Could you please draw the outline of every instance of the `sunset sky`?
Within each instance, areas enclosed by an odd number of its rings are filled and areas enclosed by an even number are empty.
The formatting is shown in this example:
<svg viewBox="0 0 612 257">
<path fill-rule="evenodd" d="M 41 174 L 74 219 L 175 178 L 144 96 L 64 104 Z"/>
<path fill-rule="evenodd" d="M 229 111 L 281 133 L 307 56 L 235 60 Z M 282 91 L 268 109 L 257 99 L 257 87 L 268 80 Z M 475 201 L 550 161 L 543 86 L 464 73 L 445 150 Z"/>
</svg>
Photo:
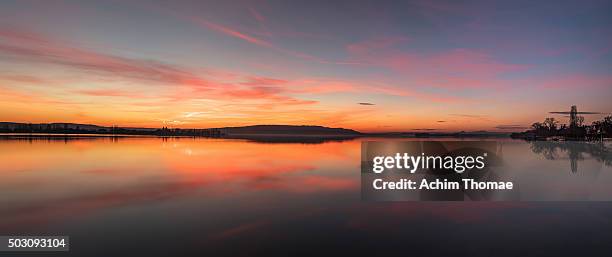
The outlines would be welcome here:
<svg viewBox="0 0 612 257">
<path fill-rule="evenodd" d="M 552 115 L 567 123 L 565 116 L 546 114 L 550 111 L 567 111 L 575 104 L 579 110 L 612 113 L 612 1 L 488 1 L 459 3 L 455 1 L 221 1 L 68 1 L 3 0 L 0 4 L 0 121 L 27 122 L 68 122 L 123 126 L 199 128 L 264 124 L 318 125 L 350 128 L 362 131 L 447 131 L 469 130 L 516 131 Z M 584 118 L 589 122 L 603 115 L 591 115 Z"/>
</svg>

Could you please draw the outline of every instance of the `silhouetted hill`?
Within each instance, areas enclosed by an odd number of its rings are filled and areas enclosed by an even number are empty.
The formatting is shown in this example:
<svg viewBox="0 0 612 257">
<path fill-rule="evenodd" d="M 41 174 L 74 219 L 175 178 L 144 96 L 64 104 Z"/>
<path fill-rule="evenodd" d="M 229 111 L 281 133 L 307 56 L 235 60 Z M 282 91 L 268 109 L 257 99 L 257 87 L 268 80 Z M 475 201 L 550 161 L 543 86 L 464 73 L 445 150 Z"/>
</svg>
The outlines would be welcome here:
<svg viewBox="0 0 612 257">
<path fill-rule="evenodd" d="M 360 135 L 361 133 L 355 130 L 340 128 L 332 128 L 320 126 L 304 126 L 282 125 L 253 125 L 255 126 L 233 127 L 218 128 L 226 135 L 291 135 L 289 134 L 298 135 Z"/>
</svg>

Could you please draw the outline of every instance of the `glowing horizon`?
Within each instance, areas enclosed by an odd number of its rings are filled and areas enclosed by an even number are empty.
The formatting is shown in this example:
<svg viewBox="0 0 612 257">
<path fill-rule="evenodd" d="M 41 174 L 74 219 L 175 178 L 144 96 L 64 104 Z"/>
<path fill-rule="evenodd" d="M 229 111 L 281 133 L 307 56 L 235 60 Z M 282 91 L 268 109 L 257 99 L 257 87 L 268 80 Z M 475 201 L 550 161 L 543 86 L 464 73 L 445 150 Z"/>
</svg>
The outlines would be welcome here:
<svg viewBox="0 0 612 257">
<path fill-rule="evenodd" d="M 547 114 L 552 111 L 565 111 L 575 104 L 581 111 L 612 112 L 612 78 L 612 20 L 608 14 L 612 3 L 533 3 L 530 9 L 507 2 L 476 2 L 464 3 L 419 1 L 401 2 L 349 2 L 341 4 L 266 2 L 197 3 L 186 1 L 172 4 L 141 2 L 49 1 L 44 3 L 0 2 L 0 121 L 35 123 L 65 122 L 94 124 L 102 126 L 203 128 L 265 124 L 312 125 L 349 128 L 364 132 L 395 131 L 515 131 L 552 116 L 566 123 L 565 117 Z M 589 123 L 603 114 L 584 117 Z"/>
</svg>

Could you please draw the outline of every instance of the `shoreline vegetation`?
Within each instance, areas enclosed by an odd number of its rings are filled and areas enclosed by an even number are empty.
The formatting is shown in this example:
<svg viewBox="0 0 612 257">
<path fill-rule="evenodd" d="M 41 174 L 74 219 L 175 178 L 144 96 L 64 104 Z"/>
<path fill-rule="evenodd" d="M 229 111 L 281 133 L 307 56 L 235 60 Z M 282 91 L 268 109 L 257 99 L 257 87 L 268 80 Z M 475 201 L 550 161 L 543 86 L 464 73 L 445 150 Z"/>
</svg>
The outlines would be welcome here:
<svg viewBox="0 0 612 257">
<path fill-rule="evenodd" d="M 612 137 L 612 115 L 604 117 L 602 120 L 595 121 L 590 125 L 585 125 L 583 117 L 570 118 L 570 125 L 562 124 L 554 118 L 547 118 L 542 122 L 536 122 L 531 125 L 531 129 L 523 132 L 513 133 L 509 137 L 516 139 L 522 139 L 530 141 L 601 141 Z"/>
<path fill-rule="evenodd" d="M 200 129 L 158 128 L 136 128 L 112 126 L 108 127 L 89 124 L 63 123 L 28 123 L 0 122 L 0 137 L 38 138 L 55 137 L 125 137 L 142 136 L 165 137 L 203 137 L 214 138 L 247 139 L 260 141 L 281 142 L 304 141 L 316 141 L 345 140 L 366 137 L 405 138 L 451 137 L 460 138 L 478 137 L 483 138 L 494 138 L 507 137 L 511 134 L 504 132 L 492 132 L 484 131 L 445 133 L 427 132 L 399 132 L 377 133 L 364 133 L 354 130 L 342 128 L 333 128 L 320 126 L 294 125 L 259 125 L 239 127 L 229 127 Z"/>
</svg>

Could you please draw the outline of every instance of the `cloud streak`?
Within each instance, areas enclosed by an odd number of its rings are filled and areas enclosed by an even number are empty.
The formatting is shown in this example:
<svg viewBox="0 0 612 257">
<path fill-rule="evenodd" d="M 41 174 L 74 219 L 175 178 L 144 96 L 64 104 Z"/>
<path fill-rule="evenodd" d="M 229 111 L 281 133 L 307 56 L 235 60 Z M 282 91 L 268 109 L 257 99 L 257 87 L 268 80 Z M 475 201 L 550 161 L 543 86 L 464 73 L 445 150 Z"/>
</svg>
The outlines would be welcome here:
<svg viewBox="0 0 612 257">
<path fill-rule="evenodd" d="M 272 48 L 276 49 L 276 47 L 271 43 L 237 31 L 228 27 L 217 24 L 200 18 L 194 17 L 189 18 L 195 23 L 206 27 L 213 30 L 224 34 L 229 36 L 234 37 L 253 44 L 265 47 Z"/>
<path fill-rule="evenodd" d="M 281 104 L 312 104 L 316 101 L 305 101 L 282 95 L 287 91 L 280 86 L 286 81 L 276 79 L 252 76 L 247 78 L 244 82 L 233 83 L 219 82 L 205 78 L 181 67 L 151 60 L 142 60 L 122 57 L 69 46 L 38 34 L 18 30 L 10 28 L 0 28 L 0 54 L 12 59 L 32 63 L 57 65 L 104 76 L 110 75 L 114 78 L 121 78 L 126 81 L 140 83 L 152 83 L 186 88 L 191 92 L 191 96 L 206 97 L 217 97 L 239 99 L 252 99 L 269 100 Z M 74 91 L 81 94 L 93 96 L 126 97 L 141 98 L 145 95 L 118 89 L 85 89 Z M 30 82 L 38 82 L 30 77 L 20 77 L 10 76 L 5 79 L 20 80 Z M 179 99 L 188 99 L 190 94 L 185 94 Z"/>
<path fill-rule="evenodd" d="M 324 64 L 347 65 L 362 65 L 362 62 L 348 61 L 333 61 L 311 55 L 303 52 L 291 50 L 281 47 L 269 41 L 252 36 L 233 28 L 209 21 L 199 17 L 187 17 L 186 19 L 192 22 L 193 24 L 210 29 L 228 36 L 233 37 L 258 46 L 267 48 L 280 53 L 297 58 Z"/>
<path fill-rule="evenodd" d="M 511 64 L 499 61 L 492 55 L 482 50 L 461 48 L 449 49 L 431 53 L 425 53 L 411 50 L 410 40 L 404 37 L 382 37 L 373 38 L 347 45 L 346 50 L 349 55 L 349 60 L 366 65 L 385 68 L 407 78 L 406 82 L 419 87 L 432 87 L 450 89 L 481 88 L 494 88 L 507 83 L 497 76 L 512 72 L 523 71 L 529 68 L 529 65 Z"/>
</svg>

